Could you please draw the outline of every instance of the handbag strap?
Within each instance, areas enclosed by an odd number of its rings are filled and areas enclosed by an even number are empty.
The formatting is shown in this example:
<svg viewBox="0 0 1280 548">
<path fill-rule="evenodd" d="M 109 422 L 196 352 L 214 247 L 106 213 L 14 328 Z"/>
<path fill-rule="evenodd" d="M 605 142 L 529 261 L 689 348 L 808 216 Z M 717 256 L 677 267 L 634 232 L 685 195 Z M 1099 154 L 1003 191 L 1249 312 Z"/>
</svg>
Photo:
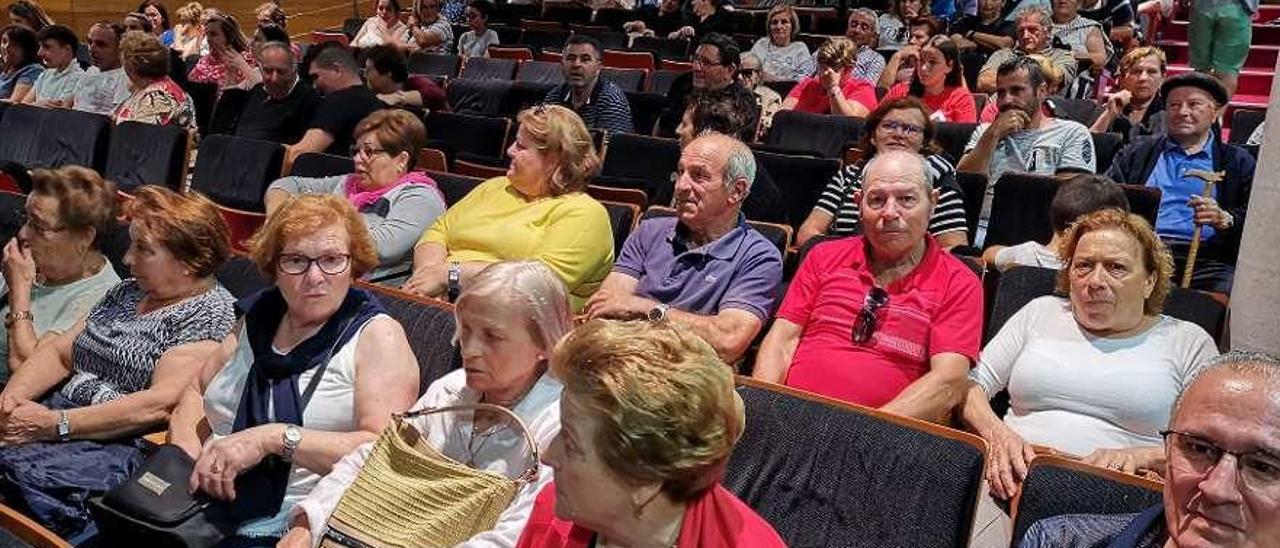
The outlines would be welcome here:
<svg viewBox="0 0 1280 548">
<path fill-rule="evenodd" d="M 517 480 L 527 482 L 536 477 L 540 460 L 540 451 L 528 427 L 520 417 L 508 408 L 488 403 L 478 402 L 474 403 L 465 403 L 441 407 L 430 407 L 392 415 L 395 420 L 400 421 L 445 412 L 476 411 L 483 410 L 497 412 L 505 415 L 518 425 L 525 441 L 530 450 L 531 456 L 528 468 Z"/>
</svg>

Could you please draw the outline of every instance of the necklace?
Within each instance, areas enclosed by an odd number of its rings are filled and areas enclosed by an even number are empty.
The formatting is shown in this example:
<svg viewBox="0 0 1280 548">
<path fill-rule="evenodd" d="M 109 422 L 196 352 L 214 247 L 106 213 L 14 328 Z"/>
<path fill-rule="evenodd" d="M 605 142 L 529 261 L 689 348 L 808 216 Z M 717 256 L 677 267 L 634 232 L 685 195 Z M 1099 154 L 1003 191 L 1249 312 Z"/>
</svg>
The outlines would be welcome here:
<svg viewBox="0 0 1280 548">
<path fill-rule="evenodd" d="M 476 427 L 479 411 L 472 414 L 472 426 L 469 439 L 463 441 L 467 451 L 466 465 L 474 469 L 477 455 L 484 447 L 493 435 L 509 427 L 511 423 L 510 417 L 505 414 L 502 415 L 502 419 L 487 426 L 482 430 Z M 538 383 L 545 371 L 546 363 L 542 362 L 537 366 L 538 370 L 529 384 L 517 397 L 511 400 L 509 404 L 495 404 L 508 409 L 512 409 L 528 395 Z M 482 394 L 478 402 L 485 403 L 486 396 Z"/>
</svg>

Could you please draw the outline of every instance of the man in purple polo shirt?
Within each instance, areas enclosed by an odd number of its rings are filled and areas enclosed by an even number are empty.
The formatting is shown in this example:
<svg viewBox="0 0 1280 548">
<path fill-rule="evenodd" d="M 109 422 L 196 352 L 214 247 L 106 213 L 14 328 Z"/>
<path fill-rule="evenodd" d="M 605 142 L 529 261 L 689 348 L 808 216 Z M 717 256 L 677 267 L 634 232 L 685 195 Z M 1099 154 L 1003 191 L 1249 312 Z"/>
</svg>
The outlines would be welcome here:
<svg viewBox="0 0 1280 548">
<path fill-rule="evenodd" d="M 736 138 L 710 132 L 692 141 L 682 150 L 675 187 L 676 217 L 656 217 L 644 221 L 625 243 L 611 273 L 585 306 L 588 317 L 670 319 L 683 324 L 706 340 L 730 364 L 740 358 L 772 312 L 777 299 L 782 275 L 781 255 L 775 246 L 747 224 L 740 210 L 755 177 L 756 165 L 750 150 Z"/>
</svg>

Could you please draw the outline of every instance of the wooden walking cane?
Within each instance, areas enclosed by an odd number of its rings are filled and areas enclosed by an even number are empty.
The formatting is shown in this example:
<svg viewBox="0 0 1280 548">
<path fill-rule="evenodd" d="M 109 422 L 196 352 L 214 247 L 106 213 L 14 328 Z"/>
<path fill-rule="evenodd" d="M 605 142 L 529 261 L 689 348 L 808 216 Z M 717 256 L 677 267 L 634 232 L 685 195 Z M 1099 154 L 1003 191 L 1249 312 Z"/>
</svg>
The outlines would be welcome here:
<svg viewBox="0 0 1280 548">
<path fill-rule="evenodd" d="M 1192 278 L 1195 262 L 1200 244 L 1203 225 L 1197 223 L 1194 228 L 1184 270 L 1181 287 L 1188 288 Z M 1212 198 L 1212 191 L 1213 185 L 1222 181 L 1225 176 L 1225 171 L 1214 172 L 1196 169 L 1188 169 L 1184 175 L 1204 180 L 1204 185 L 1200 196 L 1206 198 Z"/>
</svg>

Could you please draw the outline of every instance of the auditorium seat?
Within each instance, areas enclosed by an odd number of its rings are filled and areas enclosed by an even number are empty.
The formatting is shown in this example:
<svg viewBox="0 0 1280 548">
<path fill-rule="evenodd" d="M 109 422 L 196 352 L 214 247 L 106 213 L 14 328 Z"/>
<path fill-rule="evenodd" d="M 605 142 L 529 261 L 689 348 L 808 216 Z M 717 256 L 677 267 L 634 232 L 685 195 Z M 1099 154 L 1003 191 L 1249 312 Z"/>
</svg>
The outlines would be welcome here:
<svg viewBox="0 0 1280 548">
<path fill-rule="evenodd" d="M 652 135 L 658 121 L 669 106 L 670 100 L 667 94 L 651 92 L 626 92 L 627 99 L 631 110 L 634 128 L 636 133 L 644 135 Z"/>
<path fill-rule="evenodd" d="M 515 77 L 518 82 L 532 82 L 558 85 L 564 81 L 563 71 L 560 64 L 546 61 L 538 61 L 527 61 L 520 64 Z"/>
<path fill-rule="evenodd" d="M 624 243 L 639 221 L 641 212 L 640 208 L 634 204 L 598 200 L 605 208 L 609 217 L 614 245 L 614 251 L 615 257 L 619 256 Z"/>
<path fill-rule="evenodd" d="M 562 29 L 557 30 L 549 29 L 525 29 L 521 31 L 519 43 L 524 44 L 532 48 L 536 52 L 541 52 L 544 50 L 559 50 L 563 45 L 570 35 L 569 31 Z"/>
<path fill-rule="evenodd" d="M 657 70 L 652 73 L 649 82 L 648 91 L 663 95 L 667 95 L 674 82 L 683 72 L 667 70 Z"/>
<path fill-rule="evenodd" d="M 1230 144 L 1244 145 L 1252 135 L 1254 131 L 1265 119 L 1266 111 L 1259 109 L 1238 108 L 1232 113 L 1229 140 Z"/>
<path fill-rule="evenodd" d="M 252 91 L 243 89 L 231 88 L 223 91 L 214 106 L 209 122 L 207 134 L 234 134 L 241 115 L 248 103 Z"/>
<path fill-rule="evenodd" d="M 603 57 L 603 63 L 605 67 L 643 69 L 643 70 L 652 71 L 657 69 L 654 56 L 651 52 L 645 51 L 631 51 L 605 50 Z"/>
<path fill-rule="evenodd" d="M 459 348 L 453 341 L 456 326 L 453 306 L 446 302 L 415 296 L 398 290 L 357 281 L 355 286 L 368 290 L 374 293 L 389 315 L 402 326 L 419 369 L 419 396 L 433 382 L 462 366 L 462 360 Z"/>
<path fill-rule="evenodd" d="M 355 171 L 353 158 L 320 153 L 304 153 L 295 160 L 289 175 L 305 177 L 323 177 L 350 174 Z"/>
<path fill-rule="evenodd" d="M 806 156 L 797 156 L 753 150 L 758 169 L 767 171 L 780 192 L 786 209 L 785 216 L 791 226 L 797 230 L 811 212 L 821 194 L 831 179 L 840 168 L 840 161 L 832 158 L 817 158 Z"/>
<path fill-rule="evenodd" d="M 453 112 L 473 114 L 495 117 L 501 115 L 503 104 L 515 83 L 509 79 L 481 79 L 457 78 L 449 81 L 446 88 L 447 100 Z"/>
<path fill-rule="evenodd" d="M 542 19 L 552 21 L 562 22 L 568 24 L 583 24 L 591 22 L 593 14 L 591 7 L 580 4 L 576 2 L 559 2 L 551 0 L 546 0 L 543 5 Z"/>
<path fill-rule="evenodd" d="M 723 484 L 772 524 L 789 546 L 869 548 L 967 546 L 982 482 L 986 444 L 974 435 L 741 377 L 738 390 L 745 404 L 746 426 L 726 466 Z"/>
<path fill-rule="evenodd" d="M 671 39 L 663 37 L 637 36 L 632 42 L 631 51 L 647 51 L 656 54 L 659 59 L 664 62 L 668 60 L 681 61 L 689 59 L 691 44 L 688 39 Z"/>
<path fill-rule="evenodd" d="M 625 92 L 640 92 L 644 90 L 644 85 L 648 71 L 643 69 L 627 68 L 614 68 L 606 67 L 601 70 L 600 77 L 610 80 Z"/>
<path fill-rule="evenodd" d="M 643 210 L 648 209 L 648 199 L 646 194 L 641 190 L 625 188 L 620 188 L 591 184 L 586 189 L 587 194 L 600 201 L 609 201 L 627 204 L 632 204 Z"/>
<path fill-rule="evenodd" d="M 416 52 L 409 55 L 408 64 L 410 73 L 454 78 L 458 73 L 461 65 L 461 57 L 454 55 L 450 55 L 434 53 Z"/>
<path fill-rule="evenodd" d="M 219 205 L 252 213 L 264 212 L 263 196 L 268 185 L 280 176 L 284 150 L 280 143 L 222 135 L 210 135 L 202 140 L 198 151 L 191 188 L 204 194 Z"/>
<path fill-rule="evenodd" d="M 1055 456 L 1038 456 L 1030 464 L 1027 477 L 1010 507 L 1013 520 L 1013 546 L 1018 546 L 1029 528 L 1037 521 L 1056 516 L 1072 514 L 1119 514 L 1140 512 L 1162 502 L 1162 484 L 1156 481 L 1089 465 L 1073 459 Z"/>
<path fill-rule="evenodd" d="M 958 163 L 964 152 L 965 148 L 978 125 L 974 123 L 964 123 L 942 122 L 936 125 L 935 141 L 940 145 L 950 161 L 954 164 Z"/>
<path fill-rule="evenodd" d="M 459 75 L 460 78 L 473 79 L 488 79 L 511 80 L 514 76 L 519 61 L 512 59 L 492 59 L 484 57 L 471 57 L 466 59 Z"/>
<path fill-rule="evenodd" d="M 1123 136 L 1117 133 L 1111 133 L 1091 132 L 1091 136 L 1095 151 L 1095 173 L 1106 173 L 1111 165 L 1114 158 L 1123 145 Z"/>
<path fill-rule="evenodd" d="M 15 104 L 9 106 L 0 120 L 0 135 L 4 135 L 0 142 L 0 163 L 12 162 L 26 166 L 30 165 L 35 157 L 35 146 L 40 126 L 47 109 L 27 105 Z"/>
<path fill-rule="evenodd" d="M 256 265 L 247 256 L 235 254 L 229 260 L 218 267 L 214 273 L 214 277 L 237 299 L 243 298 L 272 285 L 272 282 L 261 273 Z"/>
<path fill-rule="evenodd" d="M 680 157 L 680 145 L 676 140 L 643 135 L 622 133 L 611 135 L 607 144 L 600 174 L 597 178 L 597 183 L 606 186 L 644 190 L 651 199 L 659 186 L 670 183 Z"/>
<path fill-rule="evenodd" d="M 790 226 L 780 224 L 757 221 L 747 220 L 747 224 L 763 236 L 778 249 L 781 255 L 785 259 L 792 243 L 794 232 Z M 670 207 L 655 205 L 647 208 L 637 223 L 651 218 L 675 216 L 678 212 Z M 767 328 L 760 333 L 761 337 L 767 333 Z"/>
<path fill-rule="evenodd" d="M 197 126 L 202 136 L 207 134 L 213 110 L 218 93 L 218 85 L 213 83 L 189 82 L 183 88 L 191 98 L 195 111 Z"/>
<path fill-rule="evenodd" d="M 8 505 L 0 504 L 0 546 L 11 547 L 54 548 L 71 548 L 71 544 L 43 526 Z"/>
<path fill-rule="evenodd" d="M 425 120 L 428 139 L 446 139 L 455 147 L 458 161 L 476 162 L 488 165 L 501 165 L 504 157 L 504 152 L 511 127 L 511 121 L 504 118 L 495 118 L 465 114 L 435 111 L 430 113 Z"/>
<path fill-rule="evenodd" d="M 864 119 L 860 118 L 812 113 L 789 110 L 777 112 L 774 117 L 765 144 L 774 149 L 784 149 L 803 154 L 812 154 L 827 158 L 841 158 L 847 145 L 857 141 L 862 131 Z"/>
<path fill-rule="evenodd" d="M 1153 227 L 1155 224 L 1162 195 L 1162 190 L 1158 187 L 1122 184 L 1120 185 L 1124 192 L 1131 212 L 1144 218 Z"/>
<path fill-rule="evenodd" d="M 106 165 L 108 153 L 110 131 L 112 124 L 110 118 L 104 115 L 59 108 L 47 110 L 41 120 L 29 167 L 59 167 L 69 165 L 78 165 L 92 168 L 100 172 Z"/>
<path fill-rule="evenodd" d="M 1048 216 L 1049 206 L 1061 182 L 1052 176 L 1013 172 L 1006 172 L 995 184 L 989 223 L 983 248 L 995 245 L 1014 245 L 1033 240 L 1047 245 L 1053 232 Z"/>
<path fill-rule="evenodd" d="M 513 120 L 521 110 L 544 103 L 547 95 L 556 85 L 547 83 L 514 81 L 500 103 L 498 115 Z"/>
<path fill-rule="evenodd" d="M 5 244 L 15 237 L 22 227 L 26 220 L 25 207 L 27 196 L 19 193 L 0 190 L 0 242 Z"/>
<path fill-rule="evenodd" d="M 956 171 L 956 180 L 961 192 L 964 205 L 966 221 L 966 228 L 969 239 L 970 245 L 974 245 L 986 190 L 989 183 L 987 174 L 970 172 Z"/>
<path fill-rule="evenodd" d="M 517 63 L 534 60 L 534 56 L 533 52 L 530 48 L 519 45 L 490 45 L 487 51 L 489 59 L 502 59 L 515 60 Z"/>
<path fill-rule="evenodd" d="M 123 122 L 112 129 L 104 177 L 116 184 L 119 190 L 128 192 L 144 184 L 154 184 L 168 187 L 173 190 L 180 190 L 184 184 L 190 139 L 187 130 L 178 126 L 165 126 L 133 122 Z"/>
<path fill-rule="evenodd" d="M 447 207 L 452 207 L 460 201 L 473 189 L 483 183 L 483 179 L 458 174 L 427 170 L 426 172 L 436 183 L 438 188 L 444 196 Z"/>
</svg>

